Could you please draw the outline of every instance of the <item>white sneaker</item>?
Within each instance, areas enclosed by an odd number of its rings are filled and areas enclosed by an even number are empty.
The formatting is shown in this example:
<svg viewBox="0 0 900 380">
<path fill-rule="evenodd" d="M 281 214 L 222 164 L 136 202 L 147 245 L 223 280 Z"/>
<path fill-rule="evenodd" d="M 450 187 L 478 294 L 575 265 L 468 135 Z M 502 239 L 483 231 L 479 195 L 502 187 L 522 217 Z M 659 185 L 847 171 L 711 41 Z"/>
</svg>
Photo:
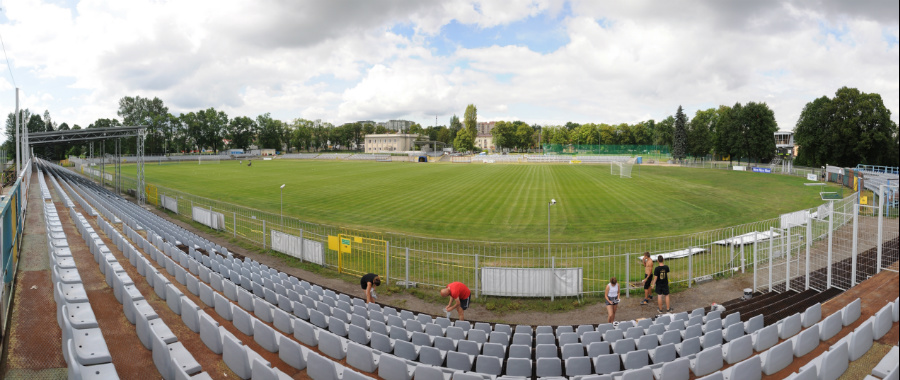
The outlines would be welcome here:
<svg viewBox="0 0 900 380">
<path fill-rule="evenodd" d="M 371 295 L 373 299 L 377 299 L 377 295 L 374 289 L 371 291 Z"/>
</svg>

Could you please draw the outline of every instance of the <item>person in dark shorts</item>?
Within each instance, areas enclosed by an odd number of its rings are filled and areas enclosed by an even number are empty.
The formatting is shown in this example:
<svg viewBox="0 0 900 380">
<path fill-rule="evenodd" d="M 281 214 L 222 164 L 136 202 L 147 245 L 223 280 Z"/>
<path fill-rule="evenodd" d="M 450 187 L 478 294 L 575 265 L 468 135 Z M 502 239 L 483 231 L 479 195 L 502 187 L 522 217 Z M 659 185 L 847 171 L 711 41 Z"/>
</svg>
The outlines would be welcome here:
<svg viewBox="0 0 900 380">
<path fill-rule="evenodd" d="M 657 259 L 658 266 L 655 268 L 654 273 L 655 290 L 658 296 L 658 309 L 660 313 L 666 312 L 671 312 L 672 308 L 670 307 L 669 292 L 669 280 L 668 275 L 670 271 L 668 266 L 664 262 L 664 257 L 660 254 Z M 663 300 L 665 297 L 665 303 L 666 309 L 663 309 Z"/>
<path fill-rule="evenodd" d="M 644 267 L 645 277 L 642 281 L 645 293 L 645 298 L 642 300 L 641 305 L 645 305 L 649 303 L 652 299 L 651 289 L 651 285 L 653 282 L 653 260 L 652 260 L 649 252 L 645 252 L 641 260 Z"/>
<path fill-rule="evenodd" d="M 377 297 L 375 291 L 375 287 L 380 286 L 381 281 L 379 275 L 372 273 L 368 273 L 361 277 L 360 283 L 361 287 L 365 292 L 366 303 L 374 302 Z"/>
<path fill-rule="evenodd" d="M 619 286 L 615 277 L 612 277 L 609 283 L 606 287 L 604 294 L 606 301 L 606 305 L 608 313 L 608 323 L 612 323 L 615 321 L 615 317 L 619 300 L 620 291 Z"/>
<path fill-rule="evenodd" d="M 455 309 L 457 310 L 460 321 L 464 321 L 464 311 L 469 307 L 470 291 L 466 285 L 460 282 L 454 282 L 447 285 L 447 287 L 440 290 L 440 295 L 443 297 L 451 297 L 450 301 L 445 309 L 448 313 Z"/>
</svg>

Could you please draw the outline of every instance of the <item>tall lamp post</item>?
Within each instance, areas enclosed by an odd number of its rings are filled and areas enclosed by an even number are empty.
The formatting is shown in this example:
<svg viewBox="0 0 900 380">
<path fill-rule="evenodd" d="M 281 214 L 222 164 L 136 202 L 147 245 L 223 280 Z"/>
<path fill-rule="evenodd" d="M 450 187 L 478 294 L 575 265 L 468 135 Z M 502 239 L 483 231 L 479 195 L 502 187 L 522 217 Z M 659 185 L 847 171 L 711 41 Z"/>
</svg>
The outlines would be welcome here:
<svg viewBox="0 0 900 380">
<path fill-rule="evenodd" d="M 284 227 L 283 214 L 283 190 L 286 184 L 282 184 L 280 187 L 281 191 L 281 222 L 282 228 Z"/>
</svg>

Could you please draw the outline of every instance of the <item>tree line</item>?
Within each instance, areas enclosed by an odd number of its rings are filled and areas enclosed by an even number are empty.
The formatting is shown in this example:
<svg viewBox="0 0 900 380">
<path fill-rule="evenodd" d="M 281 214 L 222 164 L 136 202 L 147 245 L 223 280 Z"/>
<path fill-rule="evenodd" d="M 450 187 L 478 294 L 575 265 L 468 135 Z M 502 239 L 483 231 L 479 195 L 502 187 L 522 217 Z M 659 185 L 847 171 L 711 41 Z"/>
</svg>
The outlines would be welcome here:
<svg viewBox="0 0 900 380">
<path fill-rule="evenodd" d="M 496 121 L 491 132 L 495 149 L 515 152 L 538 151 L 542 144 L 567 145 L 653 145 L 670 147 L 674 159 L 710 158 L 767 162 L 775 155 L 774 133 L 778 130 L 773 111 L 763 102 L 748 102 L 696 111 L 690 119 L 679 105 L 674 115 L 659 121 L 653 119 L 629 124 L 577 123 L 543 126 L 522 121 Z M 146 125 L 145 154 L 152 155 L 206 151 L 218 152 L 228 149 L 248 149 L 252 144 L 260 148 L 293 151 L 351 150 L 361 148 L 366 134 L 394 133 L 383 126 L 359 122 L 338 125 L 298 118 L 288 122 L 275 119 L 268 113 L 254 117 L 238 116 L 231 118 L 224 112 L 211 108 L 173 116 L 160 98 L 126 97 L 120 99 L 116 118 L 100 118 L 85 128 L 114 127 L 124 125 Z M 857 163 L 898 166 L 898 130 L 880 96 L 861 92 L 856 89 L 844 87 L 837 91 L 834 98 L 823 97 L 806 104 L 795 127 L 795 143 L 800 146 L 796 164 L 809 166 L 832 165 L 851 166 Z M 454 114 L 447 125 L 422 127 L 418 122 L 399 132 L 419 135 L 422 140 L 439 141 L 460 151 L 476 151 L 477 125 L 477 107 L 469 103 L 461 119 Z M 82 128 L 82 126 L 55 122 L 47 110 L 41 115 L 20 109 L 20 118 L 31 133 Z M 67 145 L 38 146 L 34 151 L 44 157 L 55 159 L 87 153 L 87 143 L 71 143 Z M 12 156 L 15 133 L 15 114 L 9 113 L 6 125 L 6 151 Z M 135 138 L 122 141 L 122 154 L 134 154 L 136 150 Z M 114 143 L 110 141 L 103 147 L 107 153 L 112 153 Z M 95 144 L 95 156 L 101 149 Z"/>
</svg>

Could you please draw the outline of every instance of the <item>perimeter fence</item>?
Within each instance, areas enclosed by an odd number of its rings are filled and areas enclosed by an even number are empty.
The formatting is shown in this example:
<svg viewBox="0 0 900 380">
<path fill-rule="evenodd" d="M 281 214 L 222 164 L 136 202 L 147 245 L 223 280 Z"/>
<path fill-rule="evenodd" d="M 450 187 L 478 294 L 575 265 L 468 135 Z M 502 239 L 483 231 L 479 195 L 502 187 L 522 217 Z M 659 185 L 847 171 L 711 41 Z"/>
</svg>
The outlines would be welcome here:
<svg viewBox="0 0 900 380">
<path fill-rule="evenodd" d="M 380 273 L 386 281 L 404 286 L 443 287 L 449 282 L 460 281 L 468 284 L 476 296 L 547 297 L 601 295 L 611 277 L 616 277 L 626 290 L 641 288 L 644 271 L 640 258 L 645 251 L 655 260 L 661 254 L 671 270 L 671 282 L 676 286 L 690 287 L 698 282 L 739 272 L 754 272 L 754 289 L 781 291 L 797 287 L 788 280 L 804 276 L 801 286 L 814 288 L 845 287 L 834 280 L 840 261 L 898 238 L 897 208 L 885 205 L 859 208 L 857 194 L 817 207 L 747 224 L 676 236 L 596 242 L 557 243 L 535 243 L 472 241 L 353 229 L 315 223 L 150 184 L 144 189 L 149 203 L 265 249 L 270 249 L 344 273 L 359 275 L 371 272 Z M 122 188 L 134 190 L 136 181 L 132 178 L 121 177 Z M 875 265 L 880 269 L 897 258 L 894 252 Z M 832 273 L 820 283 L 813 273 L 821 269 Z M 82 173 L 96 181 L 100 178 L 90 169 Z M 106 185 L 112 185 L 112 179 L 106 178 Z"/>
</svg>

